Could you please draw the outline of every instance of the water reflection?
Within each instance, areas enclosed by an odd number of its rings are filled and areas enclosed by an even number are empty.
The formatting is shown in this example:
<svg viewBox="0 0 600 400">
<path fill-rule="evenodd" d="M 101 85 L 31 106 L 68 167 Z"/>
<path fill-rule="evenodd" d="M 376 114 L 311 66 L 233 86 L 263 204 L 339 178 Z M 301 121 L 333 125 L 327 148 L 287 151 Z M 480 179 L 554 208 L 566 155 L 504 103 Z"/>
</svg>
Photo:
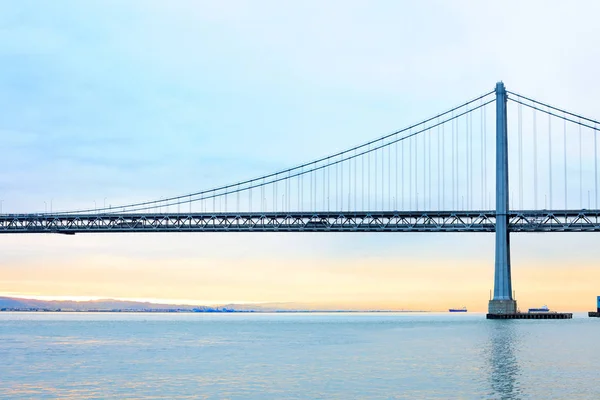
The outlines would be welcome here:
<svg viewBox="0 0 600 400">
<path fill-rule="evenodd" d="M 486 348 L 490 384 L 492 392 L 492 398 L 503 399 L 517 399 L 521 397 L 522 393 L 519 380 L 521 372 L 517 356 L 519 341 L 517 333 L 518 321 L 504 320 L 505 321 L 488 321 L 489 325 L 489 335 L 488 344 Z"/>
</svg>

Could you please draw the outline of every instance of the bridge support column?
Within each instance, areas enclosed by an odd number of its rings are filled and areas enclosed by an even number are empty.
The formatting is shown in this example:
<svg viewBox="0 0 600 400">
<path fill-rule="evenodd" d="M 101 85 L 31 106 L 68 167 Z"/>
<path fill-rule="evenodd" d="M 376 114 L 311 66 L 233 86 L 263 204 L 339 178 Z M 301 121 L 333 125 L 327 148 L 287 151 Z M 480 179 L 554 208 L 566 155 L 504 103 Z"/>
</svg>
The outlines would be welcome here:
<svg viewBox="0 0 600 400">
<path fill-rule="evenodd" d="M 495 262 L 494 287 L 494 297 L 489 301 L 488 314 L 515 314 L 517 309 L 516 302 L 513 298 L 512 291 L 510 256 L 510 242 L 508 226 L 509 197 L 508 160 L 507 115 L 507 96 L 503 82 L 498 82 L 496 87 L 496 203 Z"/>
</svg>

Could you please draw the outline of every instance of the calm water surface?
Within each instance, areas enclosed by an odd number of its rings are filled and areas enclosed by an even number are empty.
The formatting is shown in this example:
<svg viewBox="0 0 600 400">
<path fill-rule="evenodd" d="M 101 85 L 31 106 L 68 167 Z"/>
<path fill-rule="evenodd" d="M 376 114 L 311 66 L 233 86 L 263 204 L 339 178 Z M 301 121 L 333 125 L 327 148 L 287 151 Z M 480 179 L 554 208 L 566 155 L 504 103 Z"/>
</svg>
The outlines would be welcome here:
<svg viewBox="0 0 600 400">
<path fill-rule="evenodd" d="M 60 398 L 65 399 L 100 398 L 315 399 L 521 399 L 600 399 L 600 320 L 576 314 L 573 320 L 539 321 L 487 321 L 483 314 L 258 314 L 190 314 L 0 313 L 0 398 Z"/>
</svg>

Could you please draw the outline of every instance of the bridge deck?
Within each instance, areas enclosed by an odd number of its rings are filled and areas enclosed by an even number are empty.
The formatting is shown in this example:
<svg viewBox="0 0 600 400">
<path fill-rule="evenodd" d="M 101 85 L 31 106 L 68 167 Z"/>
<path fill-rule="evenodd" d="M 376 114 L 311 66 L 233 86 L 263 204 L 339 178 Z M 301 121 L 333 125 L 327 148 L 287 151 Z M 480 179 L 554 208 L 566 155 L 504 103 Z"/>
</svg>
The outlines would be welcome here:
<svg viewBox="0 0 600 400">
<path fill-rule="evenodd" d="M 495 232 L 496 215 L 494 211 L 434 211 L 344 212 L 329 212 L 207 213 L 146 213 L 142 214 L 124 213 L 67 215 L 68 214 L 0 214 L 0 233 L 60 233 L 64 234 L 85 233 L 150 232 Z M 579 232 L 600 231 L 600 210 L 552 210 L 530 211 L 509 211 L 509 231 L 514 232 Z"/>
</svg>

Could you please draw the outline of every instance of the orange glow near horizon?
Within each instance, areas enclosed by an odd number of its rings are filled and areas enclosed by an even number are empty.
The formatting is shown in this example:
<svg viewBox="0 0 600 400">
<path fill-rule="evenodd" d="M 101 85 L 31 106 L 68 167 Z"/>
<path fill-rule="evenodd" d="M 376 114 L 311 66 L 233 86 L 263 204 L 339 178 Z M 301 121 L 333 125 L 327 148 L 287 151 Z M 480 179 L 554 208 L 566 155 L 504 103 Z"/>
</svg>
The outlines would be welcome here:
<svg viewBox="0 0 600 400">
<path fill-rule="evenodd" d="M 373 309 L 444 310 L 450 307 L 466 306 L 473 311 L 485 311 L 489 293 L 493 283 L 490 268 L 484 268 L 478 263 L 461 263 L 460 267 L 451 262 L 440 265 L 415 261 L 375 260 L 371 259 L 339 262 L 287 262 L 283 267 L 280 260 L 260 261 L 248 261 L 243 268 L 234 263 L 221 263 L 217 269 L 190 261 L 181 261 L 166 270 L 161 262 L 143 263 L 127 261 L 127 268 L 117 266 L 126 260 L 107 262 L 90 262 L 83 268 L 80 263 L 46 266 L 39 269 L 30 265 L 26 269 L 36 268 L 36 272 L 32 275 L 16 268 L 4 272 L 0 287 L 0 292 L 8 296 L 58 300 L 80 300 L 115 299 L 160 303 L 208 305 L 238 303 L 298 303 L 318 309 Z M 548 304 L 551 309 L 578 311 L 591 310 L 598 291 L 595 283 L 600 279 L 600 270 L 592 266 L 580 266 L 574 270 L 548 269 L 542 273 L 536 265 L 513 267 L 513 277 L 517 300 L 521 309 Z"/>
<path fill-rule="evenodd" d="M 443 311 L 449 308 L 466 306 L 470 311 L 486 311 L 490 291 L 493 287 L 493 235 L 472 234 L 410 235 L 273 235 L 247 234 L 215 235 L 205 234 L 182 236 L 153 234 L 149 235 L 79 236 L 6 236 L 0 244 L 0 293 L 12 296 L 54 299 L 119 299 L 160 303 L 202 305 L 264 303 L 280 303 L 282 308 L 298 305 L 303 308 L 321 309 L 388 310 L 420 310 Z M 600 270 L 597 266 L 593 234 L 568 234 L 561 236 L 549 235 L 519 235 L 513 242 L 512 278 L 519 307 L 523 310 L 545 304 L 556 311 L 586 311 L 594 309 L 596 296 L 600 294 L 596 282 L 600 281 Z"/>
</svg>

